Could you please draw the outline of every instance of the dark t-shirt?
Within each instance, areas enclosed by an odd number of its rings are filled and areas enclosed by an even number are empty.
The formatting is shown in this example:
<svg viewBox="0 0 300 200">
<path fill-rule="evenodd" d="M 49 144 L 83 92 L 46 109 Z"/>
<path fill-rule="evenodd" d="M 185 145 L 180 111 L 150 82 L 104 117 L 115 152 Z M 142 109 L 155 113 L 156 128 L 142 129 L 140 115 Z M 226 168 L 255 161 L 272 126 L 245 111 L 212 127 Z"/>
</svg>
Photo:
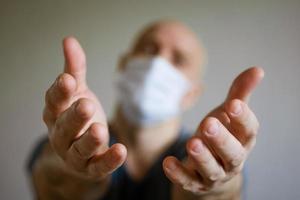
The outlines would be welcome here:
<svg viewBox="0 0 300 200">
<path fill-rule="evenodd" d="M 190 135 L 188 133 L 185 129 L 181 129 L 180 133 L 176 141 L 157 159 L 144 178 L 138 182 L 131 179 L 126 171 L 126 167 L 122 166 L 115 171 L 112 175 L 112 181 L 108 191 L 103 198 L 99 198 L 99 200 L 131 200 L 135 199 L 144 200 L 166 200 L 170 199 L 171 183 L 165 175 L 163 171 L 162 164 L 163 159 L 167 156 L 171 155 L 176 157 L 181 161 L 186 155 L 185 146 L 186 142 Z M 30 157 L 28 164 L 28 169 L 31 174 L 32 168 L 35 161 L 41 152 L 44 144 L 47 143 L 47 138 L 43 138 L 37 145 L 34 149 Z M 111 138 L 111 145 L 116 142 L 112 136 Z"/>
</svg>

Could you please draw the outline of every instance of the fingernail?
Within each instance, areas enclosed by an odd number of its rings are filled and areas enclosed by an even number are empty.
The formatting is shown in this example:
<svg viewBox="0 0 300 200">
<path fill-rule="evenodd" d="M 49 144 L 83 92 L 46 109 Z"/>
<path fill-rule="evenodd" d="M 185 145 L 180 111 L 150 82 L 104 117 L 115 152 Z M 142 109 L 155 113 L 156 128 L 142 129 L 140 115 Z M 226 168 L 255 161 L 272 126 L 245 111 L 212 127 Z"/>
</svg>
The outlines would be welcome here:
<svg viewBox="0 0 300 200">
<path fill-rule="evenodd" d="M 217 122 L 213 121 L 214 122 L 211 122 L 207 129 L 207 134 L 210 135 L 216 135 L 218 132 L 219 127 L 218 126 Z"/>
<path fill-rule="evenodd" d="M 192 147 L 192 151 L 196 153 L 201 153 L 202 149 L 203 149 L 203 145 L 202 142 L 195 142 L 194 146 Z"/>
<path fill-rule="evenodd" d="M 242 110 L 241 105 L 239 102 L 236 102 L 233 106 L 233 108 L 231 108 L 231 114 L 236 116 L 240 114 Z"/>
<path fill-rule="evenodd" d="M 169 162 L 166 167 L 169 171 L 171 171 L 175 170 L 177 166 L 176 165 L 174 161 L 173 162 Z"/>
</svg>

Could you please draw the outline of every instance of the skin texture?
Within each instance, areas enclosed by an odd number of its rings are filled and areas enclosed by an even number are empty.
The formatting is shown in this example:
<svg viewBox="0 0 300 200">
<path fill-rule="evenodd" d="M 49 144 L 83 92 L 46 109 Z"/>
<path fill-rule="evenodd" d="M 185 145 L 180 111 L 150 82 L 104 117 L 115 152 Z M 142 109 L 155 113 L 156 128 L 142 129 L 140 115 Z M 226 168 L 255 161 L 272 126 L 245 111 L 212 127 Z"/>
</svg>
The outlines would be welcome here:
<svg viewBox="0 0 300 200">
<path fill-rule="evenodd" d="M 47 126 L 50 144 L 46 145 L 42 154 L 34 167 L 33 178 L 39 199 L 50 199 L 54 196 L 58 199 L 95 199 L 105 193 L 110 179 L 110 174 L 120 166 L 124 164 L 130 176 L 136 180 L 141 180 L 158 156 L 176 140 L 180 127 L 180 116 L 150 127 L 142 127 L 128 121 L 118 105 L 111 124 L 116 138 L 120 142 L 108 148 L 109 136 L 106 117 L 99 100 L 88 87 L 86 83 L 86 62 L 84 52 L 76 39 L 72 37 L 66 37 L 63 42 L 65 61 L 64 71 L 56 80 L 46 93 L 46 100 L 43 118 Z M 248 105 L 250 95 L 263 77 L 263 69 L 256 67 L 252 67 L 240 74 L 234 81 L 224 102 L 218 106 L 201 121 L 193 137 L 189 139 L 186 145 L 188 156 L 182 163 L 173 157 L 166 157 L 162 165 L 166 175 L 174 184 L 173 191 L 173 199 L 238 199 L 242 179 L 240 172 L 247 157 L 254 146 L 258 127 L 258 121 Z M 138 56 L 160 56 L 165 58 L 186 76 L 193 85 L 182 100 L 182 109 L 187 110 L 195 103 L 201 92 L 200 78 L 205 57 L 205 52 L 195 34 L 182 23 L 175 21 L 160 21 L 149 25 L 138 35 L 131 48 L 120 60 L 119 71 L 126 70 L 126 63 L 128 59 Z M 60 180 L 54 180 L 55 184 L 46 176 L 50 171 L 54 177 L 61 177 Z"/>
</svg>

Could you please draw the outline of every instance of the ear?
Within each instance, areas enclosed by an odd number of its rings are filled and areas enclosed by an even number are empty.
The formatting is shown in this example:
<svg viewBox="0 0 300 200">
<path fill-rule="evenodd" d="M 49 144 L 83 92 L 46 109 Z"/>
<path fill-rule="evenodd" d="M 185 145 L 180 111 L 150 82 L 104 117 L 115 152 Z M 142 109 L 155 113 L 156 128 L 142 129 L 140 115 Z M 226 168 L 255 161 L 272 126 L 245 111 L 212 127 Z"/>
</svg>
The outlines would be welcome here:
<svg viewBox="0 0 300 200">
<path fill-rule="evenodd" d="M 200 83 L 194 83 L 190 89 L 185 95 L 182 100 L 181 105 L 183 111 L 185 111 L 189 109 L 193 106 L 194 106 L 197 101 L 201 95 L 204 89 L 203 85 Z"/>
</svg>

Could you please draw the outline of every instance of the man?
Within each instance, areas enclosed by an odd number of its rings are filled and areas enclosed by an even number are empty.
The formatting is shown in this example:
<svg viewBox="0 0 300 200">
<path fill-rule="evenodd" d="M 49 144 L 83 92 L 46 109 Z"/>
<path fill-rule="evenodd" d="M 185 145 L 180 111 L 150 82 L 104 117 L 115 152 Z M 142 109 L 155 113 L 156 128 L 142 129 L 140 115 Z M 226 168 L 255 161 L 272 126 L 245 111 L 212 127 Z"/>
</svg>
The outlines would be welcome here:
<svg viewBox="0 0 300 200">
<path fill-rule="evenodd" d="M 141 32 L 127 54 L 122 57 L 119 67 L 118 91 L 119 95 L 115 114 L 109 126 L 100 102 L 86 84 L 86 64 L 84 52 L 75 38 L 69 37 L 63 40 L 65 63 L 64 72 L 60 75 L 46 93 L 46 104 L 44 109 L 43 118 L 48 128 L 48 140 L 42 143 L 36 152 L 31 166 L 34 188 L 39 199 L 196 199 L 239 199 L 243 179 L 241 172 L 244 163 L 255 142 L 258 125 L 256 117 L 247 104 L 251 93 L 263 77 L 263 70 L 256 67 L 250 68 L 239 75 L 234 81 L 224 102 L 205 117 L 192 137 L 181 128 L 180 114 L 192 106 L 201 93 L 200 76 L 204 59 L 204 51 L 195 34 L 181 22 L 167 20 L 152 23 Z"/>
</svg>

